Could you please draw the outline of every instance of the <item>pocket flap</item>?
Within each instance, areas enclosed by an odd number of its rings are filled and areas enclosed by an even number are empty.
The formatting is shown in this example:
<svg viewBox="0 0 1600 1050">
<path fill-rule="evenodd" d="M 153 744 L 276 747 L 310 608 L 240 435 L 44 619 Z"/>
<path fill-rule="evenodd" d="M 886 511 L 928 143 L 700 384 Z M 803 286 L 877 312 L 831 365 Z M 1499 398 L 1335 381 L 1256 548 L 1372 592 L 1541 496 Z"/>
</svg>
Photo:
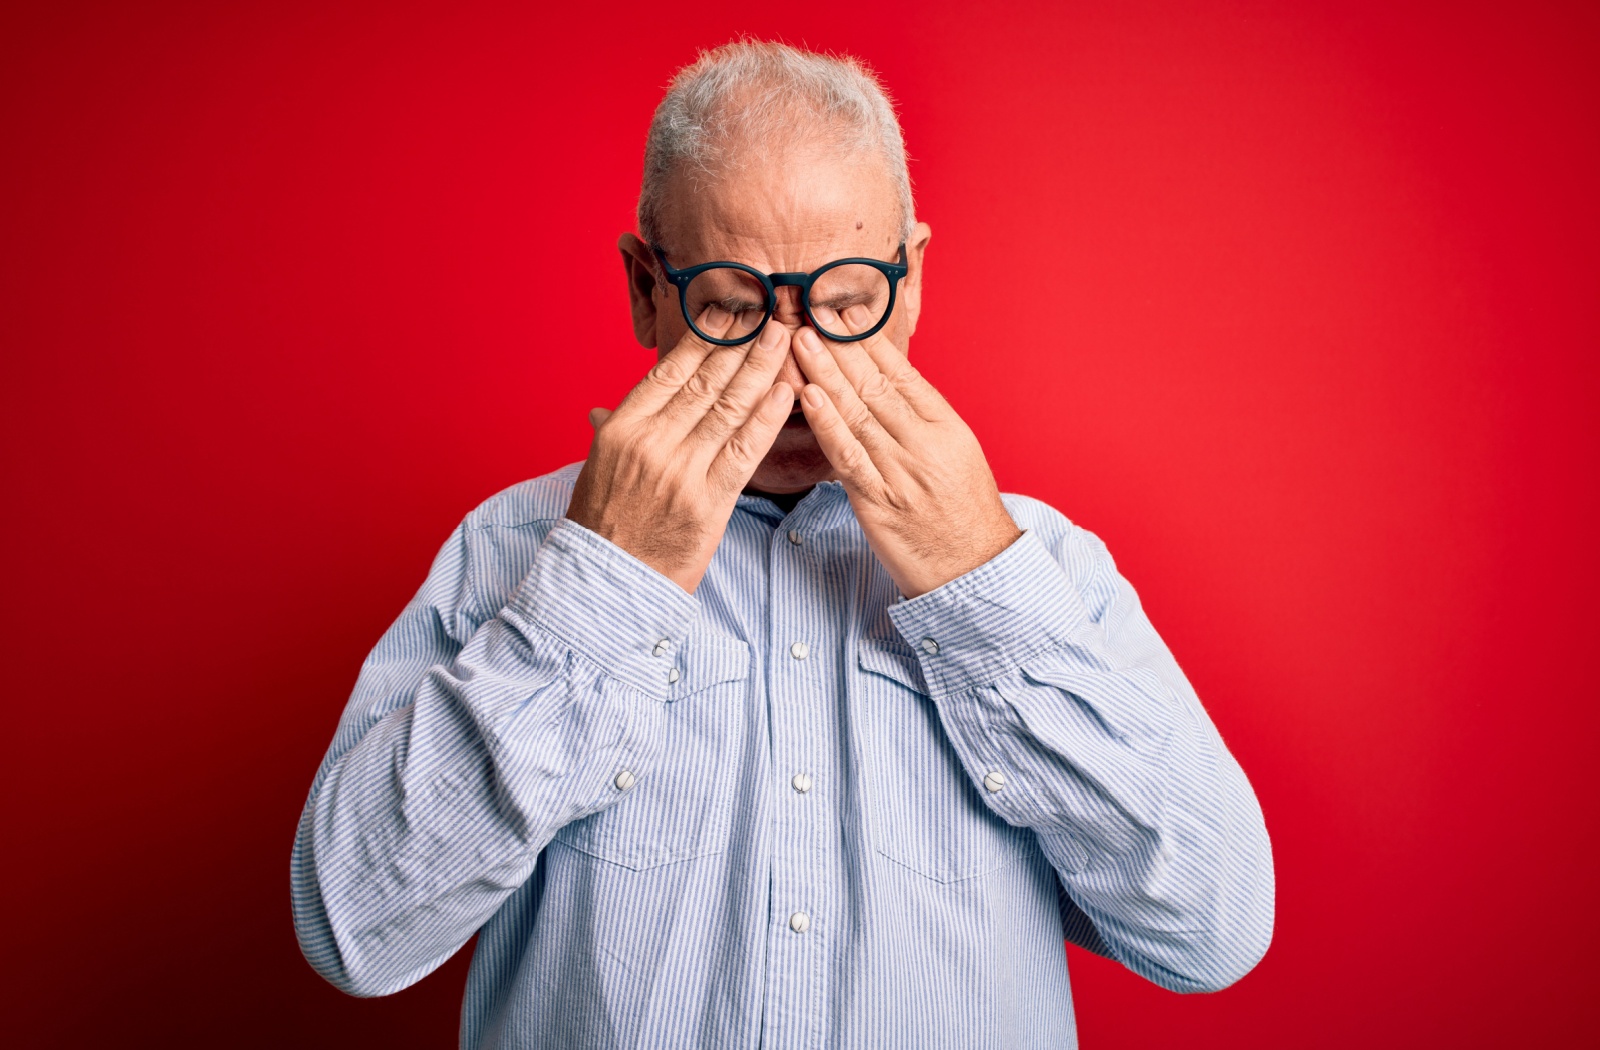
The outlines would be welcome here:
<svg viewBox="0 0 1600 1050">
<path fill-rule="evenodd" d="M 687 637 L 669 667 L 678 669 L 678 677 L 669 687 L 668 702 L 674 702 L 693 695 L 716 684 L 749 679 L 751 659 L 747 643 L 734 637 L 699 634 Z"/>
</svg>

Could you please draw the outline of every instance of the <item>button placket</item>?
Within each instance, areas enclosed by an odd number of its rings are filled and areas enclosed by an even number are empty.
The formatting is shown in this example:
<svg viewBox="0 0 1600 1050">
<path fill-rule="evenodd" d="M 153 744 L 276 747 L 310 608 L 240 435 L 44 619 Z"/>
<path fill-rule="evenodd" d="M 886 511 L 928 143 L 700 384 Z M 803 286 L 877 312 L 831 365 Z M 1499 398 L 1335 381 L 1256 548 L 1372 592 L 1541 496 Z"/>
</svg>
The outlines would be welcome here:
<svg viewBox="0 0 1600 1050">
<path fill-rule="evenodd" d="M 779 780 L 772 783 L 788 797 L 788 805 L 780 807 L 772 848 L 773 945 L 792 967 L 824 948 L 826 927 L 818 925 L 812 910 L 825 907 L 826 850 L 832 847 L 826 833 L 829 821 L 827 792 L 815 791 L 812 771 L 825 771 L 818 763 L 832 717 L 827 696 L 818 692 L 830 671 L 831 643 L 826 635 L 807 637 L 800 632 L 815 629 L 805 618 L 776 605 L 769 627 L 774 659 L 770 713 L 772 758 L 778 770 L 788 769 L 788 791 Z M 772 584 L 775 595 L 816 586 L 813 577 L 818 552 L 810 537 L 797 528 L 780 533 L 772 549 Z"/>
<path fill-rule="evenodd" d="M 848 506 L 840 482 L 826 482 L 772 537 L 769 553 L 770 589 L 775 598 L 767 626 L 769 690 L 768 710 L 773 776 L 767 783 L 784 797 L 777 805 L 771 840 L 771 892 L 768 919 L 768 963 L 772 974 L 813 974 L 819 958 L 831 951 L 832 927 L 828 921 L 834 890 L 828 873 L 839 844 L 829 776 L 835 775 L 840 715 L 832 685 L 841 660 L 843 623 L 820 625 L 799 607 L 807 595 L 824 595 L 848 608 L 847 593 L 832 593 L 848 584 L 836 573 L 826 573 L 836 548 L 854 560 L 860 551 L 834 537 L 825 541 L 824 526 Z M 796 1045 L 824 1045 L 823 1016 L 816 1004 L 829 996 L 826 969 L 813 980 L 770 980 L 763 1005 L 767 1017 L 785 1017 L 785 1035 Z"/>
</svg>

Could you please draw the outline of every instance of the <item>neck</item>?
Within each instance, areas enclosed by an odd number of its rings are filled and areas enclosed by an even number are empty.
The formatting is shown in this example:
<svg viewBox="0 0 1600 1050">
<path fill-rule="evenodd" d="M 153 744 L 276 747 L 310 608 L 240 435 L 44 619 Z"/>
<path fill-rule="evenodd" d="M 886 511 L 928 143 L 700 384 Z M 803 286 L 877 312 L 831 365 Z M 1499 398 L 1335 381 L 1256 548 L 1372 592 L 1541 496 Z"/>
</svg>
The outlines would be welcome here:
<svg viewBox="0 0 1600 1050">
<path fill-rule="evenodd" d="M 779 493 L 766 492 L 754 487 L 748 487 L 744 490 L 747 494 L 763 497 L 773 501 L 786 514 L 790 513 L 798 503 L 815 486 L 807 486 L 806 488 L 791 492 Z"/>
</svg>

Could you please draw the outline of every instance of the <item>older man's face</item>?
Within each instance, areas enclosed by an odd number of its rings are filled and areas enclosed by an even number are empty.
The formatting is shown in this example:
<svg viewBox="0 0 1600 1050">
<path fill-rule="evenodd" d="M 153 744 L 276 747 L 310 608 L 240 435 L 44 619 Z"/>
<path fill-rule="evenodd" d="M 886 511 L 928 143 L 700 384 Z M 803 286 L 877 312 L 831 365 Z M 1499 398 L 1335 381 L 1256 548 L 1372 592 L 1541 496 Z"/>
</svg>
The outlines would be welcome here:
<svg viewBox="0 0 1600 1050">
<path fill-rule="evenodd" d="M 716 181 L 696 183 L 680 176 L 671 185 L 662 233 L 669 263 L 678 269 L 712 261 L 735 261 L 765 272 L 811 272 L 840 257 L 864 257 L 896 262 L 899 243 L 899 210 L 894 185 L 881 162 L 869 157 L 806 153 L 784 156 L 767 165 L 750 165 Z M 791 386 L 796 399 L 792 413 L 752 480 L 751 487 L 770 492 L 795 492 L 834 475 L 800 409 L 798 398 L 806 380 L 791 352 L 777 378 Z M 629 268 L 636 334 L 643 345 L 656 348 L 659 356 L 675 346 L 687 330 L 675 286 L 654 280 L 649 249 L 627 234 L 621 244 Z M 920 283 L 923 255 L 931 230 L 919 223 L 906 246 L 908 269 L 884 335 L 905 353 L 920 309 Z M 795 329 L 806 323 L 797 287 L 778 288 L 778 301 L 771 322 Z"/>
</svg>

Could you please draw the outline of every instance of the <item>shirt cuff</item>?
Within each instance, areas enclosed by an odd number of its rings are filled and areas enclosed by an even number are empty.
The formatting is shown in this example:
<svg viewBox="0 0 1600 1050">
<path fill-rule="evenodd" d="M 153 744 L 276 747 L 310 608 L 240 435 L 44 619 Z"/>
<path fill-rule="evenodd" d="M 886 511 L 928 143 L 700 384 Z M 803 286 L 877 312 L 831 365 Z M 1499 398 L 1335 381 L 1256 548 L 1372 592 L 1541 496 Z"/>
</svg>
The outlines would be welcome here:
<svg viewBox="0 0 1600 1050">
<path fill-rule="evenodd" d="M 966 690 L 1004 677 L 1038 653 L 1068 644 L 1073 633 L 1088 617 L 1087 609 L 1068 575 L 1031 530 L 989 561 L 934 590 L 890 606 L 887 613 L 903 637 L 914 649 L 933 696 Z"/>
<path fill-rule="evenodd" d="M 552 527 L 537 552 L 534 565 L 501 615 L 520 628 L 530 626 L 542 629 L 588 657 L 609 674 L 663 701 L 667 699 L 679 651 L 699 609 L 696 600 L 677 584 L 616 545 L 570 519 L 562 518 Z"/>
</svg>

